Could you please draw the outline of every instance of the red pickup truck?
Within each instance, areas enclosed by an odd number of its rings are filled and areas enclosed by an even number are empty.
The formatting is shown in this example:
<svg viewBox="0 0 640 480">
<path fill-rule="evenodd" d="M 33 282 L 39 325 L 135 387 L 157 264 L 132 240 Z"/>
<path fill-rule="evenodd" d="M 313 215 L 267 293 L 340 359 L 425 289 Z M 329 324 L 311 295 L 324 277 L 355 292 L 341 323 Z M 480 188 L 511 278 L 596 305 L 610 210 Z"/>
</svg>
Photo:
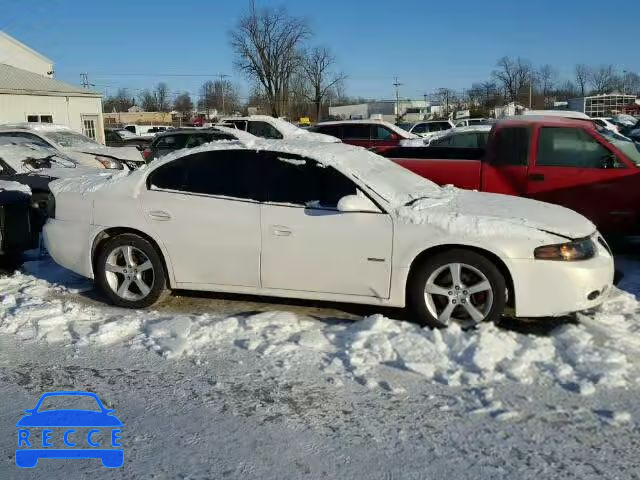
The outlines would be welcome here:
<svg viewBox="0 0 640 480">
<path fill-rule="evenodd" d="M 568 207 L 591 219 L 603 233 L 624 235 L 640 233 L 640 151 L 638 145 L 621 136 L 595 126 L 592 122 L 555 117 L 523 117 L 498 122 L 491 131 L 486 150 L 439 147 L 398 147 L 386 150 L 382 154 L 412 171 L 439 184 L 452 184 L 461 188 L 527 197 Z"/>
</svg>

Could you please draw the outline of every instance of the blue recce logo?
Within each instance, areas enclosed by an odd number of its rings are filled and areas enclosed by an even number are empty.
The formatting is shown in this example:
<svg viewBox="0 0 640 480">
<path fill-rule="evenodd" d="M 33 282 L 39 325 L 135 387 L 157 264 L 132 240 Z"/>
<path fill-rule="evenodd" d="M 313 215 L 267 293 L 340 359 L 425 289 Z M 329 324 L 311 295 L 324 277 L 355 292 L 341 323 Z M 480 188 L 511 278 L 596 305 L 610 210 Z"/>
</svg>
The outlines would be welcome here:
<svg viewBox="0 0 640 480">
<path fill-rule="evenodd" d="M 106 468 L 118 468 L 124 464 L 124 453 L 120 443 L 122 422 L 114 415 L 114 410 L 106 409 L 95 393 L 78 391 L 47 392 L 42 395 L 34 408 L 25 410 L 25 415 L 17 422 L 18 432 L 18 447 L 15 452 L 15 464 L 21 468 L 34 468 L 40 458 L 67 459 L 99 459 Z M 43 402 L 53 397 L 66 397 L 70 400 L 94 400 L 98 410 L 86 409 L 62 408 L 41 410 Z M 55 441 L 63 444 L 65 448 L 54 448 L 54 427 L 57 434 L 64 429 L 63 433 Z M 42 428 L 39 437 L 34 429 Z M 87 430 L 86 434 L 79 432 L 78 429 Z"/>
</svg>

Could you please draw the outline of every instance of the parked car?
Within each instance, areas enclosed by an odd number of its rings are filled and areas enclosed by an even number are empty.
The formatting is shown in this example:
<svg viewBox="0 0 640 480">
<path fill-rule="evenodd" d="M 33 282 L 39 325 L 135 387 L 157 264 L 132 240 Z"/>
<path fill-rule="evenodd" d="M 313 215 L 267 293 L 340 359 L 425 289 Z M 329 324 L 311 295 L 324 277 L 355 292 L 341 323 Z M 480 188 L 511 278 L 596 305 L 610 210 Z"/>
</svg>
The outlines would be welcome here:
<svg viewBox="0 0 640 480">
<path fill-rule="evenodd" d="M 13 266 L 16 259 L 23 251 L 37 247 L 38 241 L 38 235 L 35 231 L 34 218 L 31 218 L 34 214 L 31 207 L 32 201 L 30 188 L 20 183 L 0 179 L 0 262 L 4 266 L 8 263 Z"/>
<path fill-rule="evenodd" d="M 555 117 L 520 116 L 500 121 L 494 126 L 485 149 L 423 148 L 398 148 L 385 152 L 385 156 L 414 172 L 439 184 L 452 184 L 462 188 L 529 197 L 568 207 L 584 215 L 595 223 L 601 231 L 611 234 L 640 234 L 640 152 L 634 143 L 606 129 L 596 127 L 592 122 Z"/>
<path fill-rule="evenodd" d="M 133 147 L 109 147 L 100 144 L 88 137 L 72 130 L 66 126 L 46 123 L 22 123 L 18 124 L 8 124 L 0 125 L 0 139 L 5 139 L 3 143 L 27 143 L 54 149 L 73 159 L 78 164 L 90 167 L 112 169 L 136 169 L 145 163 L 139 151 Z"/>
<path fill-rule="evenodd" d="M 617 125 L 611 121 L 612 119 L 611 117 L 605 118 L 607 117 L 595 117 L 590 119 L 597 125 L 601 127 L 606 128 L 616 133 L 619 133 L 619 129 Z"/>
<path fill-rule="evenodd" d="M 427 140 L 429 146 L 434 146 L 485 149 L 492 126 L 490 125 L 474 125 L 476 126 L 458 127 L 445 131 L 439 135 Z"/>
<path fill-rule="evenodd" d="M 403 307 L 406 303 L 418 321 L 441 328 L 457 321 L 464 326 L 498 318 L 508 306 L 519 317 L 548 317 L 599 306 L 613 282 L 613 258 L 592 223 L 569 209 L 525 199 L 449 188 L 442 188 L 365 149 L 341 144 L 312 144 L 283 141 L 257 141 L 250 145 L 217 142 L 162 159 L 143 169 L 88 186 L 84 180 L 68 179 L 52 183 L 56 207 L 43 233 L 49 253 L 61 265 L 95 281 L 110 301 L 125 308 L 146 308 L 163 298 L 168 288 L 230 292 Z"/>
<path fill-rule="evenodd" d="M 9 138 L 0 136 L 0 182 L 22 184 L 31 195 L 31 203 L 34 208 L 31 218 L 31 231 L 39 233 L 47 216 L 50 198 L 49 182 L 57 179 L 91 175 L 106 174 L 108 171 L 77 165 L 73 160 L 51 147 L 45 147 L 26 143 L 18 144 L 6 143 Z"/>
<path fill-rule="evenodd" d="M 206 129 L 188 128 L 176 129 L 156 135 L 151 144 L 143 153 L 144 158 L 148 161 L 157 159 L 167 154 L 184 148 L 188 149 L 198 147 L 204 144 L 214 141 L 235 141 L 243 133 L 255 139 L 256 137 L 237 130 L 226 129 L 222 128 L 210 128 Z"/>
<path fill-rule="evenodd" d="M 312 129 L 302 129 L 283 119 L 273 117 L 265 115 L 253 115 L 246 117 L 233 117 L 222 119 L 221 123 L 229 126 L 233 125 L 237 129 L 245 131 L 257 137 L 268 139 L 282 139 L 330 143 L 339 142 L 339 139 L 328 135 L 322 135 L 318 133 L 312 133 Z"/>
<path fill-rule="evenodd" d="M 109 147 L 116 147 L 131 146 L 135 147 L 139 150 L 143 150 L 144 148 L 148 147 L 151 142 L 151 138 L 140 137 L 123 128 L 105 128 L 105 133 L 106 145 Z"/>
<path fill-rule="evenodd" d="M 438 134 L 440 132 L 448 130 L 456 126 L 452 121 L 448 120 L 434 120 L 430 121 L 426 121 L 420 122 L 415 123 L 410 127 L 409 132 L 425 138 L 428 138 Z"/>
<path fill-rule="evenodd" d="M 478 125 L 485 125 L 490 123 L 490 120 L 485 118 L 471 118 L 467 119 L 455 120 L 455 127 L 466 127 Z"/>
<path fill-rule="evenodd" d="M 376 120 L 346 120 L 340 121 L 322 122 L 310 128 L 309 131 L 321 134 L 329 135 L 339 139 L 348 144 L 364 147 L 379 152 L 400 145 L 403 140 L 419 140 L 421 144 L 425 144 L 418 136 L 410 133 L 388 122 Z"/>
<path fill-rule="evenodd" d="M 151 139 L 158 133 L 166 131 L 172 128 L 171 126 L 163 125 L 145 125 L 129 124 L 122 127 L 126 130 L 133 134 L 143 138 Z"/>
</svg>

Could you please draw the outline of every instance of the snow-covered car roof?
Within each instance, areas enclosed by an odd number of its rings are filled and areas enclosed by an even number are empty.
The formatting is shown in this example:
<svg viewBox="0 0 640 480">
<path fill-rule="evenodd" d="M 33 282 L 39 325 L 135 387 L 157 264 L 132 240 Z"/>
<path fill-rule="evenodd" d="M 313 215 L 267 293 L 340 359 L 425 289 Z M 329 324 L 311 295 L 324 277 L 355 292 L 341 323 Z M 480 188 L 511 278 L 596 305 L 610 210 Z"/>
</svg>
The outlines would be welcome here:
<svg viewBox="0 0 640 480">
<path fill-rule="evenodd" d="M 223 118 L 221 122 L 246 121 L 260 121 L 268 123 L 278 130 L 283 135 L 284 139 L 300 139 L 304 141 L 311 140 L 319 142 L 336 143 L 341 143 L 339 139 L 332 136 L 314 132 L 310 132 L 304 129 L 298 127 L 283 119 L 273 117 L 266 115 L 251 115 L 253 116 L 237 117 L 231 117 Z"/>
<path fill-rule="evenodd" d="M 47 132 L 64 130 L 65 131 L 73 131 L 71 128 L 65 125 L 50 123 L 22 122 L 18 122 L 16 123 L 6 123 L 0 124 L 0 129 L 23 129 L 35 131 L 40 132 Z"/>
<path fill-rule="evenodd" d="M 388 128 L 403 138 L 408 139 L 419 138 L 418 136 L 403 129 L 389 122 L 384 121 L 382 120 L 371 119 L 367 120 L 345 120 L 321 122 L 315 125 L 317 126 L 342 125 L 347 124 L 377 124 L 382 125 Z"/>
</svg>

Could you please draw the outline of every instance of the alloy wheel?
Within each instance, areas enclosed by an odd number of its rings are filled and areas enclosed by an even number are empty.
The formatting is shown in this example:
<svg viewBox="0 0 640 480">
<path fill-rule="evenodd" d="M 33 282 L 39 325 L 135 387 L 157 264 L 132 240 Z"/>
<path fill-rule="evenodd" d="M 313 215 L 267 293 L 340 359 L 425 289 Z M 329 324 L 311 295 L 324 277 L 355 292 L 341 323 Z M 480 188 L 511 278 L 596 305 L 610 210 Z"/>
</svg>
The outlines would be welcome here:
<svg viewBox="0 0 640 480">
<path fill-rule="evenodd" d="M 424 290 L 425 301 L 428 310 L 431 315 L 444 325 L 449 325 L 453 322 L 457 323 L 464 327 L 470 327 L 483 321 L 489 314 L 493 305 L 493 289 L 487 277 L 478 269 L 465 263 L 450 263 L 442 266 L 431 273 L 426 282 Z"/>
<path fill-rule="evenodd" d="M 155 272 L 151 261 L 143 251 L 131 245 L 124 245 L 116 248 L 109 254 L 106 260 L 105 269 L 106 279 L 109 286 L 114 293 L 124 300 L 135 301 L 143 299 L 151 292 L 155 278 Z"/>
</svg>

